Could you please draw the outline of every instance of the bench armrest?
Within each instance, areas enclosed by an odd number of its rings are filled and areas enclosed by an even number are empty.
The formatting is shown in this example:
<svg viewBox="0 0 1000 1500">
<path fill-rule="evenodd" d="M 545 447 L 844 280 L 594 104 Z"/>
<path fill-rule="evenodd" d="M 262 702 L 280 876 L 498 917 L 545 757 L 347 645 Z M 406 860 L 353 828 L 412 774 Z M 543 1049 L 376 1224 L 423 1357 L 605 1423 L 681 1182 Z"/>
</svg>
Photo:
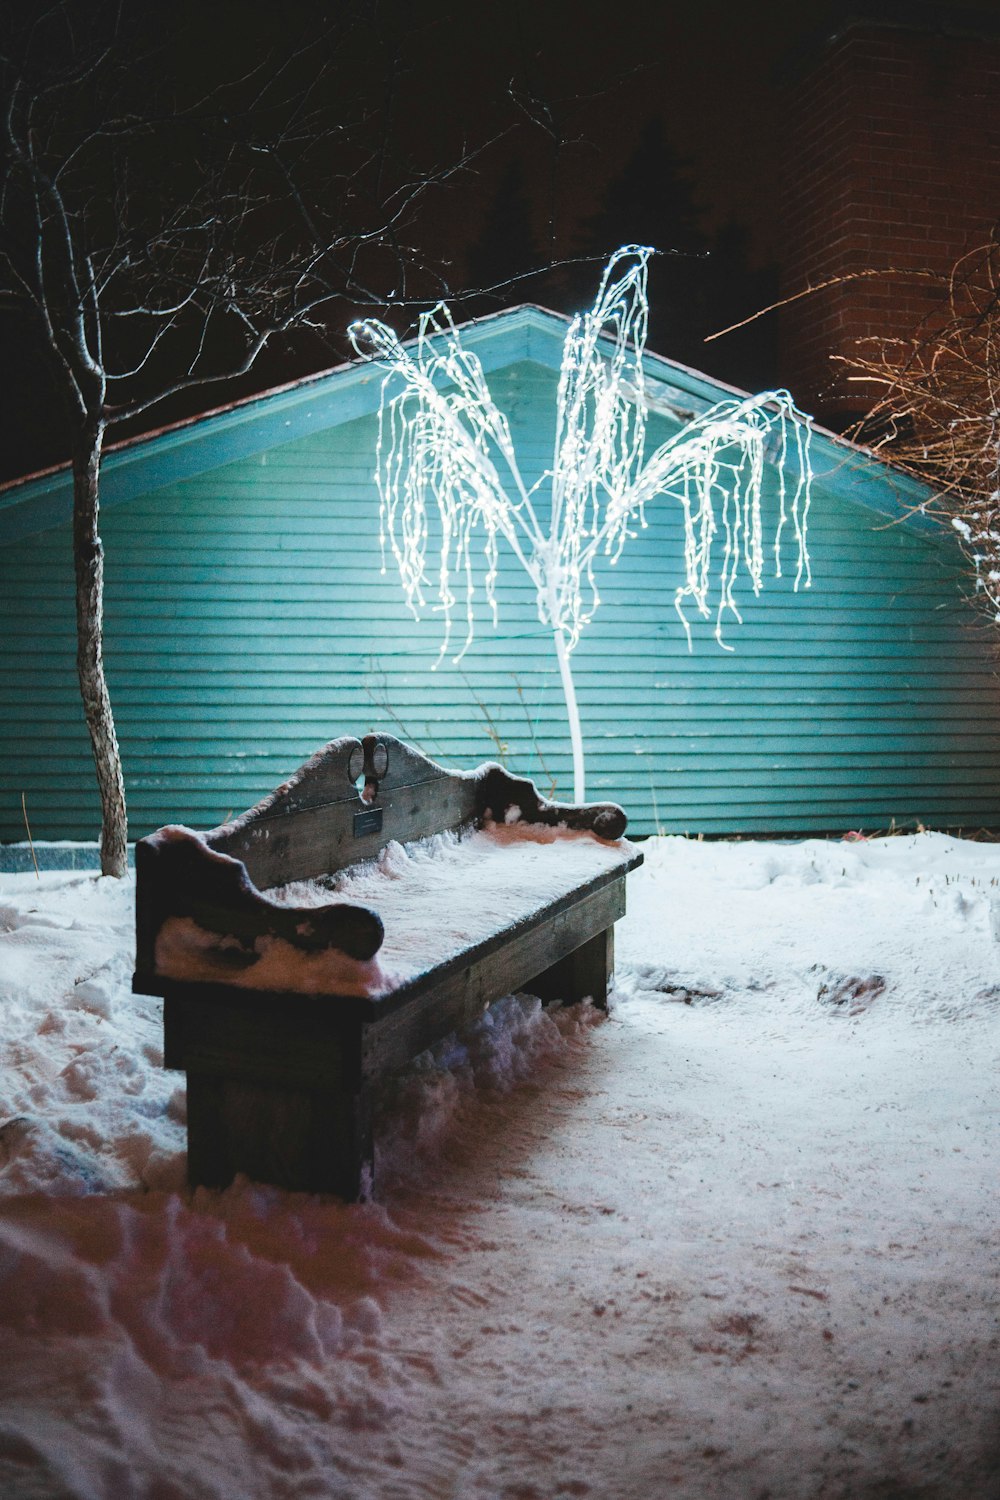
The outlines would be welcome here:
<svg viewBox="0 0 1000 1500">
<path fill-rule="evenodd" d="M 627 823 L 626 813 L 619 805 L 611 803 L 598 803 L 575 805 L 550 801 L 541 797 L 531 780 L 512 775 L 498 764 L 490 763 L 479 768 L 475 774 L 479 779 L 477 813 L 479 821 L 489 818 L 498 823 L 520 820 L 552 827 L 562 826 L 574 831 L 587 831 L 611 842 L 623 836 Z"/>
<path fill-rule="evenodd" d="M 256 888 L 242 861 L 210 848 L 202 836 L 192 830 L 173 824 L 136 843 L 137 899 L 137 973 L 149 977 L 155 972 L 155 943 L 161 927 L 167 918 L 189 918 L 200 928 L 221 938 L 231 937 L 250 948 L 261 935 L 280 938 L 306 954 L 334 948 L 359 961 L 371 959 L 383 943 L 384 931 L 380 916 L 369 908 L 340 900 L 320 907 L 299 908 L 277 903 Z"/>
</svg>

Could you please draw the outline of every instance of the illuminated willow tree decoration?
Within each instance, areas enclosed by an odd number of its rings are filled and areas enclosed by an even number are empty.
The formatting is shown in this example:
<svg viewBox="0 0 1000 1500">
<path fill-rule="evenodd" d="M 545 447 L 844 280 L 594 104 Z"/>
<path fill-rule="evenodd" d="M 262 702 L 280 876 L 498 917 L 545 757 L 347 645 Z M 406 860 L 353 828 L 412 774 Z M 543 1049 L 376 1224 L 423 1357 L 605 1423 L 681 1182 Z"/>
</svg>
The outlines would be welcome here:
<svg viewBox="0 0 1000 1500">
<path fill-rule="evenodd" d="M 761 496 L 767 449 L 778 461 L 779 512 L 774 543 L 775 574 L 779 577 L 783 527 L 791 520 L 797 544 L 796 586 L 809 581 L 806 524 L 809 495 L 808 430 L 785 391 L 723 401 L 698 416 L 645 457 L 646 402 L 643 357 L 647 328 L 647 247 L 625 246 L 609 260 L 592 310 L 573 319 L 566 335 L 557 395 L 553 465 L 529 488 L 521 474 L 508 421 L 493 401 L 479 359 L 464 347 L 446 306 L 422 316 L 414 344 L 405 347 L 390 328 L 375 319 L 356 323 L 350 330 L 356 352 L 389 365 L 382 389 L 376 466 L 383 560 L 387 541 L 395 557 L 407 602 L 416 616 L 425 603 L 425 588 L 436 592 L 445 621 L 440 660 L 449 648 L 458 585 L 464 584 L 467 635 L 457 662 L 473 641 L 476 588 L 472 549 L 478 532 L 485 561 L 484 591 L 496 627 L 499 541 L 502 537 L 535 585 L 539 620 L 552 630 L 565 698 L 573 753 L 574 801 L 585 798 L 584 751 L 570 656 L 601 601 L 593 568 L 601 554 L 616 562 L 627 539 L 646 526 L 645 505 L 664 494 L 678 501 L 683 515 L 685 582 L 676 590 L 675 605 L 691 645 L 686 600 L 707 618 L 714 580 L 718 589 L 715 634 L 720 645 L 725 614 L 741 622 L 734 591 L 743 566 L 757 595 L 762 585 L 764 556 Z M 441 534 L 432 538 L 429 516 L 436 511 Z M 786 490 L 788 468 L 795 473 L 791 496 Z"/>
</svg>

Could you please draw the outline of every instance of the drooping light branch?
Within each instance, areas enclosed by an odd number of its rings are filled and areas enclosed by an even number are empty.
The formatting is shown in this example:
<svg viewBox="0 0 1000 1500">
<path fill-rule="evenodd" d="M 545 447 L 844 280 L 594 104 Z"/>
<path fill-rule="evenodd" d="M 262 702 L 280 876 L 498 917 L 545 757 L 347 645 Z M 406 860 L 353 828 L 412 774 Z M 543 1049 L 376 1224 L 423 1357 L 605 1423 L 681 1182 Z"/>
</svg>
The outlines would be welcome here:
<svg viewBox="0 0 1000 1500">
<path fill-rule="evenodd" d="M 624 246 L 610 259 L 592 309 L 572 320 L 565 340 L 558 386 L 553 464 L 530 488 L 522 476 L 507 418 L 494 403 L 479 359 L 464 347 L 444 305 L 423 316 L 414 344 L 404 346 L 390 328 L 375 319 L 357 323 L 350 330 L 356 351 L 387 366 L 380 409 L 376 464 L 383 557 L 388 544 L 396 560 L 407 602 L 415 616 L 426 603 L 425 590 L 435 591 L 445 624 L 441 655 L 449 648 L 459 585 L 464 593 L 466 636 L 457 661 L 474 639 L 475 573 L 474 542 L 481 533 L 486 597 L 496 625 L 499 540 L 505 540 L 535 586 L 539 620 L 552 629 L 565 697 L 574 758 L 574 800 L 585 796 L 583 743 L 569 657 L 601 602 L 594 566 L 601 555 L 616 563 L 628 539 L 646 526 L 645 507 L 663 495 L 677 500 L 683 514 L 684 578 L 674 600 L 691 645 L 686 600 L 708 618 L 714 581 L 718 587 L 715 635 L 722 646 L 724 616 L 741 620 L 735 590 L 744 567 L 755 595 L 763 585 L 764 543 L 761 501 L 766 462 L 773 456 L 778 474 L 779 512 L 774 541 L 775 573 L 780 576 L 783 531 L 791 522 L 797 549 L 795 588 L 810 582 L 806 532 L 810 479 L 809 430 L 786 391 L 727 400 L 700 414 L 647 457 L 645 451 L 647 405 L 643 359 L 648 317 L 647 284 L 648 247 Z M 436 513 L 440 531 L 432 540 L 430 514 Z"/>
</svg>

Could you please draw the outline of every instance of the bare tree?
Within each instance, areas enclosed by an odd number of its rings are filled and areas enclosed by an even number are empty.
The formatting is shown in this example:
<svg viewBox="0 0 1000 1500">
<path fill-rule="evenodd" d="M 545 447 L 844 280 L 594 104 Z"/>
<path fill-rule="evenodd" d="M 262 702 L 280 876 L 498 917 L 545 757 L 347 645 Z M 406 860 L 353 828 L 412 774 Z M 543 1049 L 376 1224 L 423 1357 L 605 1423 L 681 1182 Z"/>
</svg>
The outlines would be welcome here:
<svg viewBox="0 0 1000 1500">
<path fill-rule="evenodd" d="M 457 171 L 469 158 L 458 149 L 445 168 L 417 169 L 393 147 L 393 55 L 377 50 L 376 0 L 345 0 L 326 29 L 209 87 L 191 82 L 198 69 L 178 58 L 199 39 L 151 35 L 150 11 L 135 3 L 62 0 L 48 9 L 14 5 L 0 25 L 0 309 L 28 320 L 64 398 L 72 471 L 78 677 L 95 761 L 102 813 L 101 868 L 117 876 L 126 870 L 127 826 L 122 766 L 103 661 L 103 552 L 99 529 L 101 461 L 107 433 L 172 396 L 248 372 L 269 341 L 306 330 L 320 334 L 337 299 L 354 308 L 406 301 L 420 259 L 406 244 L 407 225 L 428 189 Z"/>
<path fill-rule="evenodd" d="M 1000 226 L 986 243 L 960 258 L 943 281 L 941 305 L 908 337 L 860 339 L 852 356 L 838 357 L 853 380 L 875 391 L 874 405 L 852 435 L 898 466 L 930 485 L 937 492 L 926 510 L 954 528 L 974 573 L 977 597 L 995 623 L 1000 621 Z"/>
</svg>

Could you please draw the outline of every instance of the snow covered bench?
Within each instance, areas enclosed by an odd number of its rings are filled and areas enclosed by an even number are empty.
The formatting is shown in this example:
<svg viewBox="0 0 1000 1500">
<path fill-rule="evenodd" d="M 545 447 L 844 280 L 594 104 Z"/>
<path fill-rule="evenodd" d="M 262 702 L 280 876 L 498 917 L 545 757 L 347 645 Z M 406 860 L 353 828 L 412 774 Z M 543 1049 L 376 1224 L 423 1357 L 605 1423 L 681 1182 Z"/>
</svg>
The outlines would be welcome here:
<svg viewBox="0 0 1000 1500">
<path fill-rule="evenodd" d="M 532 783 L 489 763 L 470 773 L 448 772 L 389 735 L 333 741 L 255 808 L 205 834 L 168 826 L 136 844 L 137 953 L 133 990 L 164 997 L 164 1066 L 186 1069 L 188 1088 L 188 1171 L 190 1183 L 223 1187 L 237 1172 L 294 1189 L 334 1192 L 352 1200 L 370 1189 L 373 1168 L 372 1101 L 378 1082 L 502 996 L 518 990 L 569 1003 L 588 997 L 603 1007 L 613 964 L 613 924 L 625 911 L 625 876 L 643 857 L 623 839 L 626 815 L 613 804 L 566 807 L 542 800 Z"/>
</svg>

